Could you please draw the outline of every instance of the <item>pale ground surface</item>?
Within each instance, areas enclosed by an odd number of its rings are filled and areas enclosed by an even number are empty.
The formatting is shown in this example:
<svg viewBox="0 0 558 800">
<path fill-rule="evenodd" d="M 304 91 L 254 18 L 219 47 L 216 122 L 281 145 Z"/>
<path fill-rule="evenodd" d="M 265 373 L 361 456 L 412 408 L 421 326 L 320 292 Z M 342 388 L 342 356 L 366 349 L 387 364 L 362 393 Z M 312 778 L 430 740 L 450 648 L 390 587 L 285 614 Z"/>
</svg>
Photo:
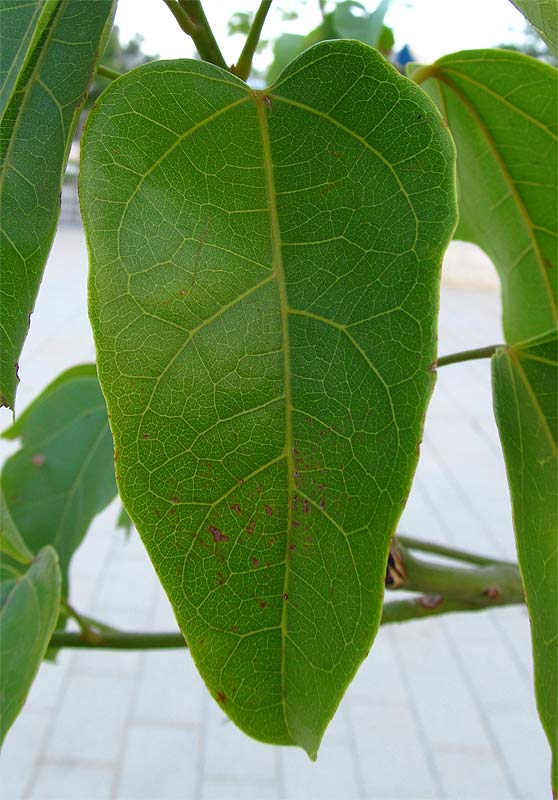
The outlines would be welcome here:
<svg viewBox="0 0 558 800">
<path fill-rule="evenodd" d="M 548 797 L 549 753 L 537 719 L 532 689 L 528 619 L 524 609 L 514 608 L 472 615 L 459 615 L 382 629 L 369 658 L 360 669 L 324 739 L 317 763 L 312 765 L 301 751 L 268 747 L 247 738 L 228 721 L 206 691 L 186 651 L 131 653 L 64 651 L 56 666 L 44 663 L 23 712 L 7 738 L 0 764 L 2 800 L 235 800 L 328 800 L 541 800 Z M 488 360 L 442 368 L 428 417 L 419 469 L 400 529 L 407 533 L 511 559 L 514 549 L 505 474 L 492 415 Z M 136 534 L 128 541 L 113 527 L 118 507 L 114 503 L 94 524 L 72 564 L 72 601 L 78 609 L 127 629 L 174 630 L 173 615 Z M 21 363 L 20 411 L 51 379 L 68 366 L 93 359 L 93 347 L 85 310 L 86 255 L 80 229 L 62 228 L 55 243 Z M 481 277 L 489 273 L 477 254 L 460 245 L 451 255 L 451 273 L 441 296 L 440 354 L 501 341 L 498 294 Z M 460 279 L 472 271 L 485 286 L 457 288 Z M 0 456 L 6 457 L 14 446 L 3 441 Z M 0 425 L 6 428 L 10 415 L 1 412 Z"/>
</svg>

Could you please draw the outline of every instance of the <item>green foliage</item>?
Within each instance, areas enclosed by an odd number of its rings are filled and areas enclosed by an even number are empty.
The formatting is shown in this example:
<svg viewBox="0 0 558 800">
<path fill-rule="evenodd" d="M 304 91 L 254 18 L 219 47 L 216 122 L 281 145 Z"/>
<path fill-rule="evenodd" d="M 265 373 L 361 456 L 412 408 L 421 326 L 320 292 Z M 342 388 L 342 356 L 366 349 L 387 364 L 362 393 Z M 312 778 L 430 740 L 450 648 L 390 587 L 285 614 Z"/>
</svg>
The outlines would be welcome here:
<svg viewBox="0 0 558 800">
<path fill-rule="evenodd" d="M 0 486 L 0 554 L 4 554 L 9 556 L 19 562 L 25 564 L 33 560 L 33 555 L 26 545 L 16 527 L 4 497 L 3 491 Z"/>
<path fill-rule="evenodd" d="M 100 390 L 94 365 L 84 365 L 66 371 L 47 387 L 3 435 L 7 439 L 21 439 L 21 449 L 7 460 L 0 475 L 1 487 L 11 514 L 28 548 L 36 554 L 46 545 L 52 545 L 58 553 L 65 587 L 70 559 L 82 540 L 94 516 L 105 507 L 116 494 L 112 456 L 113 447 L 104 400 Z"/>
<path fill-rule="evenodd" d="M 510 0 L 518 8 L 547 44 L 554 56 L 558 56 L 558 0 Z"/>
<path fill-rule="evenodd" d="M 383 24 L 384 17 L 392 0 L 382 0 L 374 11 L 368 14 L 364 5 L 354 0 L 346 0 L 337 4 L 332 12 L 325 14 L 321 23 L 312 31 L 306 35 L 287 33 L 283 34 L 276 39 L 273 49 L 274 58 L 267 75 L 268 83 L 276 80 L 285 67 L 297 56 L 311 46 L 321 41 L 335 39 L 352 39 L 377 48 L 388 55 L 394 43 L 393 31 Z"/>
<path fill-rule="evenodd" d="M 504 331 L 508 342 L 513 343 L 545 332 L 556 325 L 558 199 L 557 162 L 558 105 L 556 69 L 521 54 L 492 50 L 464 51 L 444 57 L 430 67 L 414 68 L 414 78 L 437 102 L 456 142 L 460 223 L 455 236 L 479 245 L 493 261 L 501 278 L 504 312 Z"/>
<path fill-rule="evenodd" d="M 22 37 L 12 71 L 2 62 L 1 86 L 3 91 L 0 122 L 0 203 L 2 210 L 0 237 L 0 259 L 2 263 L 2 280 L 0 286 L 0 404 L 14 408 L 19 356 L 25 339 L 44 267 L 54 234 L 59 211 L 59 196 L 72 133 L 92 75 L 101 39 L 112 14 L 114 3 L 109 0 L 101 0 L 91 3 L 80 0 L 49 0 L 43 3 L 11 4 L 2 8 L 2 43 L 6 38 L 9 53 L 14 51 L 17 40 Z M 38 26 L 33 34 L 28 33 L 34 20 Z"/>
<path fill-rule="evenodd" d="M 37 671 L 44 656 L 58 617 L 61 581 L 56 552 L 50 547 L 44 547 L 25 572 L 21 566 L 17 569 L 11 568 L 2 562 L 0 573 L 0 626 L 2 634 L 0 638 L 0 672 L 2 681 L 0 695 L 0 744 L 22 708 Z"/>
<path fill-rule="evenodd" d="M 148 549 L 197 664 L 214 697 L 242 729 L 263 741 L 301 745 L 314 758 L 322 735 L 349 681 L 370 647 L 380 619 L 388 543 L 401 512 L 415 467 L 424 414 L 432 388 L 440 259 L 455 226 L 453 146 L 431 101 L 373 50 L 356 42 L 327 42 L 312 48 L 288 67 L 275 86 L 259 94 L 217 67 L 194 61 L 165 62 L 142 67 L 111 85 L 91 115 L 84 140 L 80 191 L 91 262 L 90 310 L 98 353 L 99 372 L 115 438 L 121 496 Z"/>
<path fill-rule="evenodd" d="M 380 619 L 388 546 L 410 487 L 433 379 L 440 260 L 455 225 L 454 148 L 447 127 L 456 143 L 460 224 L 454 236 L 479 244 L 496 264 L 502 283 L 506 340 L 493 357 L 494 404 L 509 479 L 519 560 L 531 619 L 537 703 L 553 753 L 558 741 L 557 388 L 557 70 L 521 54 L 491 50 L 459 52 L 411 72 L 419 87 L 403 78 L 366 44 L 389 54 L 395 39 L 383 22 L 388 0 L 369 13 L 359 2 L 322 3 L 322 23 L 307 35 L 285 33 L 276 40 L 269 89 L 256 93 L 231 73 L 247 76 L 269 4 L 263 1 L 255 17 L 241 12 L 231 18 L 231 32 L 251 34 L 234 69 L 227 70 L 198 0 L 168 5 L 208 62 L 163 62 L 134 69 L 102 93 L 82 146 L 81 194 L 91 260 L 90 304 L 102 381 L 115 435 L 116 476 L 125 506 L 117 523 L 128 532 L 134 520 L 168 594 L 195 661 L 216 700 L 241 728 L 263 741 L 301 745 L 314 758 L 325 728 L 374 637 Z M 2 739 L 21 708 L 41 660 L 64 640 L 50 637 L 70 612 L 64 600 L 69 562 L 95 515 L 116 495 L 112 437 L 94 364 L 68 370 L 49 386 L 4 435 L 22 443 L 3 468 L 0 484 L 0 635 Z M 107 40 L 113 7 L 111 0 L 33 0 L 0 3 L 0 82 L 2 243 L 0 391 L 3 403 L 14 407 L 18 359 L 56 223 L 60 185 L 72 133 L 99 52 Z M 517 568 L 469 556 L 482 572 L 433 566 L 407 555 L 399 574 L 393 549 L 388 567 L 417 591 L 444 596 L 434 612 L 422 603 L 387 603 L 383 617 L 386 622 L 507 602 L 521 597 Z M 516 4 L 556 53 L 557 0 L 517 0 Z M 124 72 L 145 60 L 138 36 L 122 48 L 115 28 L 104 51 L 104 63 Z M 501 578 L 499 598 L 486 597 L 486 575 Z M 464 360 L 467 354 L 453 354 L 439 363 Z M 495 352 L 487 345 L 468 357 Z M 94 636 L 111 627 L 94 623 Z"/>
<path fill-rule="evenodd" d="M 539 713 L 553 753 L 553 781 L 556 788 L 556 766 L 558 738 L 558 562 L 557 543 L 558 521 L 558 332 L 552 331 L 513 347 L 499 349 L 492 360 L 492 371 L 495 413 L 505 458 L 511 495 L 518 556 L 530 614 L 535 674 L 535 686 Z"/>
</svg>

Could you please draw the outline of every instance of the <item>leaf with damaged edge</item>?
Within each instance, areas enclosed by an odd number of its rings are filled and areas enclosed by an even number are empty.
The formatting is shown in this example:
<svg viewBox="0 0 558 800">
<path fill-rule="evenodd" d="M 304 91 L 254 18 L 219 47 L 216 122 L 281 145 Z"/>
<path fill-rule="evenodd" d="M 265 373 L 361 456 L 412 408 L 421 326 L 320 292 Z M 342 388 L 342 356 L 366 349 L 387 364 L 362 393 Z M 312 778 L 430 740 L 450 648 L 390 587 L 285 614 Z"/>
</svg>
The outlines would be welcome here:
<svg viewBox="0 0 558 800">
<path fill-rule="evenodd" d="M 412 67 L 414 77 L 438 104 L 451 130 L 457 150 L 458 198 L 460 221 L 455 237 L 475 243 L 483 249 L 495 264 L 502 284 L 504 331 L 508 343 L 521 341 L 543 333 L 556 325 L 558 205 L 557 143 L 558 123 L 557 71 L 553 68 L 522 54 L 495 50 L 471 50 L 443 57 L 430 67 Z"/>
<path fill-rule="evenodd" d="M 2 264 L 2 279 L 0 285 L 0 404 L 13 408 L 18 380 L 18 361 L 57 223 L 62 178 L 73 133 L 98 54 L 101 40 L 111 25 L 114 0 L 87 2 L 80 0 L 57 0 L 54 9 L 48 3 L 38 23 L 44 24 L 46 12 L 51 12 L 40 36 L 30 39 L 34 50 L 22 60 L 16 86 L 0 120 L 0 260 Z M 6 8 L 2 15 L 2 38 L 12 42 L 21 32 L 21 20 L 16 13 L 8 14 Z"/>
<path fill-rule="evenodd" d="M 64 581 L 64 593 L 67 593 L 67 572 L 71 557 L 81 542 L 92 520 L 117 494 L 113 466 L 113 448 L 105 403 L 99 385 L 94 365 L 83 365 L 64 372 L 43 391 L 8 430 L 2 434 L 5 439 L 21 439 L 21 449 L 6 461 L 0 476 L 2 490 L 13 518 L 27 545 L 35 553 L 48 544 L 53 545 L 58 553 Z"/>
<path fill-rule="evenodd" d="M 556 56 L 558 53 L 558 0 L 510 0 L 513 4 L 523 15 L 544 40 L 552 53 Z"/>
<path fill-rule="evenodd" d="M 558 460 L 557 456 L 558 428 L 558 333 L 554 330 L 522 344 L 497 350 L 492 359 L 492 374 L 495 412 L 504 454 L 511 494 L 518 558 L 524 584 L 531 625 L 537 703 L 540 717 L 553 754 L 553 784 L 556 791 L 556 762 L 558 746 Z"/>
<path fill-rule="evenodd" d="M 120 494 L 151 556 L 201 674 L 224 711 L 247 733 L 269 743 L 302 745 L 313 759 L 324 731 L 354 673 L 369 650 L 380 620 L 388 544 L 403 507 L 417 461 L 423 418 L 433 384 L 440 261 L 455 225 L 454 148 L 431 101 L 373 50 L 357 42 L 320 43 L 295 60 L 269 90 L 257 92 L 214 65 L 187 60 L 155 63 L 134 70 L 111 84 L 90 116 L 83 143 L 80 194 L 90 257 L 90 312 L 96 341 L 100 380 L 107 400 L 117 452 Z"/>
<path fill-rule="evenodd" d="M 25 571 L 14 575 L 7 588 L 2 585 L 2 595 L 0 611 L 0 672 L 1 676 L 0 697 L 0 745 L 22 708 L 45 653 L 58 617 L 61 581 L 56 552 L 52 547 L 45 547 Z"/>
</svg>

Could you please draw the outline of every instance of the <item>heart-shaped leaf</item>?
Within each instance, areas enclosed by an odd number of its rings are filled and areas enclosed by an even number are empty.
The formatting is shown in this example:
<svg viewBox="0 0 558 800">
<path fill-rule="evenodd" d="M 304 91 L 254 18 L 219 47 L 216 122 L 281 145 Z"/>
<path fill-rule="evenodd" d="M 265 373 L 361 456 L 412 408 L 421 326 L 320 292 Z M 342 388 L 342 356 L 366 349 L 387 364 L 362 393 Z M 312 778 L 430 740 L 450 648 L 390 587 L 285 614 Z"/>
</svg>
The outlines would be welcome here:
<svg viewBox="0 0 558 800">
<path fill-rule="evenodd" d="M 324 730 L 358 666 L 368 652 L 380 620 L 388 545 L 406 498 L 417 459 L 423 419 L 432 388 L 440 260 L 455 225 L 453 146 L 431 101 L 373 50 L 354 41 L 317 44 L 291 64 L 272 88 L 258 92 L 215 66 L 193 61 L 160 62 L 137 69 L 110 85 L 91 114 L 82 149 L 81 198 L 91 262 L 90 307 L 98 354 L 99 374 L 111 416 L 121 496 L 149 551 L 196 662 L 214 697 L 241 728 L 262 741 L 303 746 L 313 758 Z"/>
<path fill-rule="evenodd" d="M 439 105 L 456 142 L 460 223 L 455 236 L 479 245 L 493 261 L 501 278 L 506 341 L 513 343 L 544 333 L 557 323 L 557 291 L 558 181 L 557 158 L 558 110 L 558 75 L 554 68 L 521 54 L 495 50 L 472 50 L 445 56 L 432 65 L 414 70 L 413 76 Z"/>
<path fill-rule="evenodd" d="M 553 783 L 556 790 L 556 763 L 558 739 L 558 391 L 558 332 L 552 331 L 522 344 L 498 350 L 492 360 L 492 371 L 495 413 L 505 458 L 511 495 L 518 556 L 530 614 L 537 702 L 539 713 L 553 753 Z"/>
</svg>

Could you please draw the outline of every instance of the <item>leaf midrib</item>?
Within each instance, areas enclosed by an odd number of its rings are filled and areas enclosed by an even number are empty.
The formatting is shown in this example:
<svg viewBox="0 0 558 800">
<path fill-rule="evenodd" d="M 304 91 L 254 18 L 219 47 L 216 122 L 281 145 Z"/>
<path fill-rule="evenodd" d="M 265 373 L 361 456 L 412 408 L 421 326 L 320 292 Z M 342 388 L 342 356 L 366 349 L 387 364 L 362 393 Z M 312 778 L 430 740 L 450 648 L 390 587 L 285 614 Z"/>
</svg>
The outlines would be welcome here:
<svg viewBox="0 0 558 800">
<path fill-rule="evenodd" d="M 293 481 L 295 468 L 293 456 L 294 443 L 292 425 L 292 393 L 289 336 L 288 301 L 282 257 L 281 237 L 278 214 L 267 116 L 266 93 L 255 91 L 254 95 L 261 138 L 267 196 L 269 209 L 273 272 L 277 282 L 279 297 L 285 393 L 285 455 L 287 463 L 287 507 L 285 559 L 285 571 L 283 585 L 281 628 L 281 701 L 283 709 L 283 716 L 286 729 L 294 742 L 289 726 L 286 703 L 286 641 L 288 636 L 287 615 L 290 572 L 289 556 L 292 534 L 292 516 L 294 488 Z"/>
</svg>

